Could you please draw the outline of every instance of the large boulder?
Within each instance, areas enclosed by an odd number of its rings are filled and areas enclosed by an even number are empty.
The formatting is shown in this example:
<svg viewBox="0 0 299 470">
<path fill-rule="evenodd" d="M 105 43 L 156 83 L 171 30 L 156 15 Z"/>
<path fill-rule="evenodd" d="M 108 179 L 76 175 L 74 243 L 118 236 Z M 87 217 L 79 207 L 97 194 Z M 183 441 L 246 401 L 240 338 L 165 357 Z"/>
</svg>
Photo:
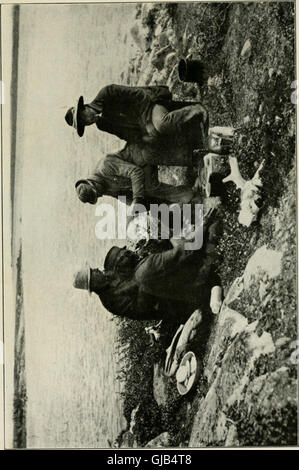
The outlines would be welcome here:
<svg viewBox="0 0 299 470">
<path fill-rule="evenodd" d="M 189 444 L 192 448 L 209 445 L 224 445 L 227 439 L 232 444 L 238 439 L 238 435 L 230 430 L 230 435 L 228 435 L 231 424 L 235 424 L 233 418 L 230 413 L 231 407 L 238 407 L 238 403 L 241 401 L 250 382 L 250 374 L 254 368 L 255 362 L 261 355 L 269 355 L 276 350 L 270 334 L 265 332 L 259 337 L 255 331 L 257 322 L 247 325 L 241 315 L 225 306 L 222 310 L 219 325 L 205 372 L 209 387 L 208 392 L 201 403 L 195 416 Z"/>
<path fill-rule="evenodd" d="M 268 281 L 280 275 L 283 253 L 261 246 L 250 258 L 242 276 L 236 279 L 226 293 L 211 342 L 204 373 L 207 384 L 207 392 L 201 401 L 193 422 L 189 445 L 193 447 L 220 445 L 226 446 L 291 444 L 296 442 L 294 417 L 296 416 L 296 381 L 289 366 L 275 368 L 275 354 L 288 343 L 288 338 L 282 337 L 274 343 L 271 333 L 260 327 L 258 313 L 255 321 L 249 320 L 238 309 L 238 303 L 249 291 L 256 292 L 257 297 L 264 298 Z"/>
<path fill-rule="evenodd" d="M 266 373 L 253 379 L 248 385 L 246 392 L 242 400 L 238 403 L 232 403 L 231 408 L 227 410 L 227 414 L 231 416 L 238 424 L 238 440 L 243 444 L 245 441 L 247 445 L 297 445 L 297 439 L 296 427 L 297 404 L 296 396 L 297 390 L 297 383 L 296 379 L 290 376 L 290 368 L 283 366 L 273 372 Z"/>
</svg>

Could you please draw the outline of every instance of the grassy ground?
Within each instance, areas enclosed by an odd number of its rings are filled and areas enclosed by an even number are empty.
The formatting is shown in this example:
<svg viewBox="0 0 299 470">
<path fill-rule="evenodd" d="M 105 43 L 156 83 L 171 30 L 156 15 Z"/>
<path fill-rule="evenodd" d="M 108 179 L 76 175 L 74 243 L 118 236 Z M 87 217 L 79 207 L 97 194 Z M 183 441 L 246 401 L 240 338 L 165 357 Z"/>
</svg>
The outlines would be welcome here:
<svg viewBox="0 0 299 470">
<path fill-rule="evenodd" d="M 258 332 L 269 331 L 274 341 L 287 337 L 284 347 L 277 348 L 271 357 L 260 356 L 251 374 L 256 377 L 275 371 L 287 363 L 290 353 L 288 343 L 296 337 L 296 181 L 295 158 L 295 108 L 291 101 L 291 83 L 295 79 L 294 60 L 294 5 L 290 3 L 205 4 L 201 5 L 179 3 L 170 7 L 165 6 L 155 9 L 147 19 L 152 32 L 157 24 L 161 24 L 162 28 L 171 25 L 178 37 L 183 37 L 187 26 L 190 40 L 186 51 L 204 62 L 210 78 L 200 89 L 192 85 L 174 83 L 173 90 L 178 98 L 197 98 L 207 105 L 212 125 L 232 125 L 240 129 L 234 143 L 233 153 L 238 159 L 242 176 L 249 179 L 253 176 L 260 163 L 264 160 L 264 169 L 261 174 L 263 183 L 263 203 L 258 221 L 247 229 L 238 223 L 239 192 L 232 183 L 226 185 L 221 215 L 223 220 L 224 232 L 217 248 L 222 259 L 219 271 L 225 291 L 229 288 L 234 279 L 242 274 L 249 259 L 259 246 L 265 245 L 283 252 L 282 271 L 279 277 L 267 281 L 267 302 L 262 302 L 257 295 L 257 286 L 253 286 L 232 306 L 251 322 L 258 319 Z M 167 406 L 157 407 L 154 403 L 152 392 L 152 362 L 163 358 L 162 351 L 151 352 L 146 345 L 148 341 L 144 334 L 143 325 L 134 325 L 135 339 L 131 339 L 128 329 L 122 329 L 122 342 L 128 342 L 132 364 L 126 375 L 125 399 L 128 421 L 133 407 L 140 402 L 154 405 L 142 407 L 151 418 L 140 415 L 136 431 L 138 444 L 144 445 L 145 441 L 165 430 L 170 431 L 172 445 L 188 445 L 194 416 L 201 401 L 209 389 L 203 374 L 195 391 L 186 398 L 177 396 L 174 383 L 170 381 Z M 292 444 L 296 442 L 296 411 L 291 405 L 285 416 L 259 418 L 258 414 L 243 415 L 240 406 L 237 417 L 232 414 L 231 419 L 239 424 L 237 428 L 240 445 Z M 165 181 L 192 182 L 195 174 L 178 169 L 160 168 L 160 176 Z M 201 351 L 204 366 L 213 343 L 216 324 L 211 324 L 208 344 Z M 247 58 L 241 58 L 241 51 L 246 40 L 251 40 L 251 52 Z M 224 157 L 220 171 L 225 175 L 229 172 L 227 162 Z M 289 372 L 290 381 L 295 376 L 296 370 L 294 366 Z M 177 56 L 182 52 L 178 47 Z"/>
</svg>

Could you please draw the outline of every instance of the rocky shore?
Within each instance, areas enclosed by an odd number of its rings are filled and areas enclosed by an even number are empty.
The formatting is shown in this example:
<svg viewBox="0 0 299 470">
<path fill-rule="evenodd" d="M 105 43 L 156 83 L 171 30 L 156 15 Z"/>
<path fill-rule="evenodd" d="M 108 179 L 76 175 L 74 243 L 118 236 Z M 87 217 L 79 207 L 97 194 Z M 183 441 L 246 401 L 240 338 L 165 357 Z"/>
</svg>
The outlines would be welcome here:
<svg viewBox="0 0 299 470">
<path fill-rule="evenodd" d="M 208 446 L 293 445 L 297 443 L 296 364 L 291 360 L 297 333 L 296 293 L 295 108 L 291 101 L 291 84 L 294 79 L 294 9 L 292 4 L 145 4 L 136 7 L 136 22 L 130 32 L 139 50 L 123 77 L 124 83 L 135 85 L 168 85 L 177 99 L 200 100 L 208 107 L 212 125 L 231 125 L 242 130 L 242 138 L 235 139 L 233 155 L 237 157 L 243 177 L 251 179 L 262 160 L 263 204 L 257 221 L 247 228 L 238 224 L 240 193 L 231 182 L 227 184 L 223 195 L 221 213 L 225 230 L 217 248 L 222 259 L 219 271 L 224 286 L 224 300 L 219 316 L 210 317 L 198 340 L 198 356 L 201 366 L 200 378 L 194 390 L 184 398 L 178 395 L 175 380 L 163 376 L 166 343 L 159 349 L 144 347 L 148 341 L 143 325 L 130 325 L 134 338 L 129 339 L 129 327 L 121 325 L 120 350 L 127 348 L 127 357 L 132 362 L 126 374 L 124 397 L 128 428 L 115 444 L 119 446 Z M 203 86 L 178 81 L 177 62 L 182 57 L 198 58 L 205 63 L 207 77 Z M 194 181 L 195 173 L 183 169 L 160 167 L 160 180 L 177 184 Z M 217 170 L 223 177 L 229 173 L 228 159 L 220 156 Z"/>
</svg>

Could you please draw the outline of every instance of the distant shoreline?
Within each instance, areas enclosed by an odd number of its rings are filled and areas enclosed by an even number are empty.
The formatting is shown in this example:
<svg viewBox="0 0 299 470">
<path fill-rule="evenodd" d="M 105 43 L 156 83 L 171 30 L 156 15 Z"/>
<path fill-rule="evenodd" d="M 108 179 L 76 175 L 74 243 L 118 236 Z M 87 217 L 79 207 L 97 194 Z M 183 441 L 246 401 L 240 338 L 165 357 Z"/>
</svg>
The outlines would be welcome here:
<svg viewBox="0 0 299 470">
<path fill-rule="evenodd" d="M 13 448 L 25 448 L 27 439 L 26 436 L 26 411 L 27 395 L 25 367 L 25 339 L 24 316 L 23 293 L 22 264 L 22 246 L 21 242 L 14 246 L 13 237 L 11 239 L 11 248 L 13 263 L 16 270 L 16 300 L 15 323 L 15 343 L 14 366 L 14 387 L 13 410 Z M 17 126 L 18 79 L 19 75 L 18 65 L 19 59 L 19 31 L 20 9 L 19 5 L 13 6 L 12 55 L 12 72 L 10 93 L 11 105 L 11 132 L 10 179 L 11 217 L 11 221 L 12 233 L 14 233 L 15 203 L 15 182 L 16 160 Z"/>
<path fill-rule="evenodd" d="M 19 47 L 19 28 L 20 8 L 18 4 L 13 7 L 13 35 L 12 39 L 13 43 L 12 52 L 12 72 L 10 93 L 11 105 L 11 153 L 10 157 L 11 167 L 10 179 L 11 195 L 10 193 L 12 210 L 11 213 L 11 221 L 12 233 L 14 230 L 14 208 L 15 186 L 15 178 L 16 156 L 17 112 L 18 90 L 18 69 Z"/>
</svg>

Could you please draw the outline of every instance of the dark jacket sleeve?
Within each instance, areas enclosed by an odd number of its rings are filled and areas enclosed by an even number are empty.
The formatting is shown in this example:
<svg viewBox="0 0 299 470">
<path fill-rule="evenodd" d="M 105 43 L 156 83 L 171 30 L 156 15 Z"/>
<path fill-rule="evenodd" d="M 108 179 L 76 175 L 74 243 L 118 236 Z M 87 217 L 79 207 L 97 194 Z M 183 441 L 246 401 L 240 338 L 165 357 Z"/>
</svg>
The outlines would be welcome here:
<svg viewBox="0 0 299 470">
<path fill-rule="evenodd" d="M 179 246 L 170 250 L 161 253 L 153 254 L 147 257 L 144 261 L 139 264 L 135 274 L 135 278 L 139 285 L 146 284 L 162 275 L 165 276 L 170 272 L 171 273 L 179 269 L 181 263 L 186 260 L 186 255 L 183 247 Z"/>
<path fill-rule="evenodd" d="M 112 154 L 106 157 L 105 164 L 102 168 L 102 175 L 111 178 L 123 177 L 131 179 L 133 199 L 144 198 L 145 194 L 145 179 L 143 169 L 131 163 L 123 161 L 116 156 Z"/>
<path fill-rule="evenodd" d="M 102 131 L 107 132 L 111 134 L 116 135 L 121 138 L 123 139 L 124 137 L 124 135 L 120 126 L 116 126 L 116 124 L 114 123 L 103 117 L 98 117 L 96 123 L 97 128 Z"/>
<path fill-rule="evenodd" d="M 92 103 L 100 108 L 102 107 L 105 111 L 109 111 L 109 107 L 113 107 L 116 105 L 121 109 L 125 106 L 136 105 L 136 103 L 141 102 L 145 99 L 147 95 L 145 90 L 141 88 L 112 84 L 102 88 Z"/>
<path fill-rule="evenodd" d="M 126 126 L 120 124 L 112 118 L 108 119 L 102 116 L 97 118 L 96 123 L 97 128 L 101 131 L 103 131 L 119 137 L 119 138 L 128 142 L 134 142 L 141 139 L 142 137 L 140 130 L 133 126 L 126 125 Z"/>
<path fill-rule="evenodd" d="M 100 109 L 105 109 L 105 111 L 109 111 L 110 106 L 114 107 L 116 104 L 121 109 L 124 107 L 144 103 L 145 100 L 149 99 L 154 102 L 157 102 L 165 100 L 170 100 L 172 96 L 167 86 L 159 86 L 139 87 L 111 84 L 102 88 L 96 97 L 92 102 L 93 107 L 97 107 Z"/>
<path fill-rule="evenodd" d="M 123 317 L 127 317 L 135 320 L 138 314 L 135 310 L 136 305 L 136 301 L 138 297 L 138 285 L 133 281 L 124 281 L 114 280 L 108 289 L 107 289 L 98 294 L 101 301 L 103 305 L 110 313 Z"/>
</svg>

